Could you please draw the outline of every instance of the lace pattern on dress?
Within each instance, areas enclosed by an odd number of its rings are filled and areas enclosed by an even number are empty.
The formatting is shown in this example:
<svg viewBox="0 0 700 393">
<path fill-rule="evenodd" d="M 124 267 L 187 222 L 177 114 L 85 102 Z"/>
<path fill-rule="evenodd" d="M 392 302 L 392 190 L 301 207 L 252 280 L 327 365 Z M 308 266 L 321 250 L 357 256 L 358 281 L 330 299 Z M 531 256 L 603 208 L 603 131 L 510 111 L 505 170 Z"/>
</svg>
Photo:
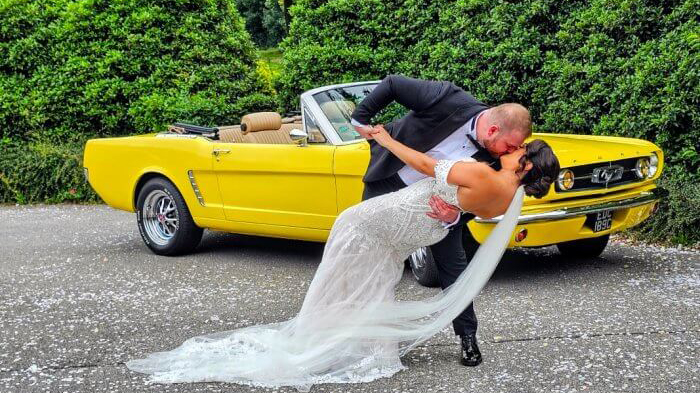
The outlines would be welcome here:
<svg viewBox="0 0 700 393">
<path fill-rule="evenodd" d="M 435 178 L 438 183 L 442 185 L 449 185 L 447 182 L 447 178 L 450 170 L 454 164 L 458 162 L 457 160 L 438 160 L 435 166 L 434 170 L 435 174 Z"/>
<path fill-rule="evenodd" d="M 435 181 L 434 192 L 447 202 L 460 208 L 460 210 L 464 211 L 460 206 L 458 201 L 457 192 L 459 187 L 457 185 L 449 184 L 447 181 L 448 175 L 451 169 L 456 163 L 461 161 L 466 162 L 475 162 L 474 158 L 464 158 L 459 160 L 438 160 L 435 166 Z"/>
</svg>

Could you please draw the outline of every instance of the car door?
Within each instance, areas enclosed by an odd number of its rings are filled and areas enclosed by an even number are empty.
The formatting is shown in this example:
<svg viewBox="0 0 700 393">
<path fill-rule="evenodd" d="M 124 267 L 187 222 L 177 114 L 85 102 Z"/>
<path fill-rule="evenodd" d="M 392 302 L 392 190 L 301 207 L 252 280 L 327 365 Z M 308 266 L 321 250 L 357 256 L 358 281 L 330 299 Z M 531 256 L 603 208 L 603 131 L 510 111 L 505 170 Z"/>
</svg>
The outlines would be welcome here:
<svg viewBox="0 0 700 393">
<path fill-rule="evenodd" d="M 336 176 L 337 192 L 337 201 L 339 213 L 351 206 L 361 202 L 364 188 L 364 184 L 362 180 L 369 162 L 370 156 L 370 151 L 369 144 L 363 140 L 363 142 L 339 146 L 335 152 L 334 171 Z"/>
<path fill-rule="evenodd" d="M 333 168 L 334 146 L 328 143 L 310 143 L 304 147 L 292 144 L 231 143 L 217 143 L 213 150 L 213 166 L 217 177 L 226 219 L 232 221 L 304 228 L 330 229 L 337 213 L 336 190 Z"/>
</svg>

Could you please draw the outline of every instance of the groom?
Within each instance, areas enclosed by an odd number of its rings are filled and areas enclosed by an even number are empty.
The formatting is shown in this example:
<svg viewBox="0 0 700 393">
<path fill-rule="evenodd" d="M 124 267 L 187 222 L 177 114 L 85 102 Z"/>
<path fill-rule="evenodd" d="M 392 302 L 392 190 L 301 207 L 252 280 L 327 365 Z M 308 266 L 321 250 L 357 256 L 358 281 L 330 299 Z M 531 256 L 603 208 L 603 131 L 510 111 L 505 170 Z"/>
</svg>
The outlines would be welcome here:
<svg viewBox="0 0 700 393">
<path fill-rule="evenodd" d="M 397 140 L 436 159 L 456 159 L 471 157 L 500 169 L 499 156 L 517 150 L 531 134 L 531 122 L 528 110 L 521 105 L 511 103 L 490 107 L 478 101 L 472 96 L 451 82 L 414 79 L 398 75 L 388 75 L 353 111 L 351 122 L 357 131 L 369 141 L 371 150 L 370 162 L 363 180 L 365 184 L 363 200 L 400 189 L 425 177 L 405 164 L 387 150 L 372 140 L 373 131 L 370 119 L 394 100 L 410 110 L 405 116 L 385 125 L 386 130 Z M 462 239 L 462 233 L 465 223 L 475 216 L 470 213 L 460 213 L 459 209 L 434 196 L 429 202 L 433 212 L 426 213 L 431 217 L 443 221 L 443 225 L 451 230 L 442 241 L 430 246 L 436 265 L 440 284 L 443 289 L 452 284 L 466 267 L 473 256 L 479 244 L 468 234 L 465 248 Z M 461 337 L 461 363 L 467 366 L 476 366 L 483 360 L 476 341 L 477 320 L 472 303 L 453 321 L 454 332 Z"/>
</svg>

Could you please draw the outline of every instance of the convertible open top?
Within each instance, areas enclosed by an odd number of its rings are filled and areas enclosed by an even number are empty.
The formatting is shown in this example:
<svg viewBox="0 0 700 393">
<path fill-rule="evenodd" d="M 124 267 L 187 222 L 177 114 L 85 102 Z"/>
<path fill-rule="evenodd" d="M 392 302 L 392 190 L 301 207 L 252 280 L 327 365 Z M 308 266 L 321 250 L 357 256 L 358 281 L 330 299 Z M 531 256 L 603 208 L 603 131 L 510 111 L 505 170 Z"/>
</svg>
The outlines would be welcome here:
<svg viewBox="0 0 700 393">
<path fill-rule="evenodd" d="M 290 136 L 290 131 L 303 128 L 302 115 L 295 115 L 284 117 L 276 112 L 254 112 L 241 117 L 241 124 L 212 127 L 206 127 L 182 123 L 175 123 L 168 127 L 168 131 L 177 134 L 201 135 L 216 141 L 227 143 L 286 144 L 294 144 L 295 142 Z M 320 131 L 312 130 L 309 134 L 309 142 L 323 143 L 326 139 Z"/>
</svg>

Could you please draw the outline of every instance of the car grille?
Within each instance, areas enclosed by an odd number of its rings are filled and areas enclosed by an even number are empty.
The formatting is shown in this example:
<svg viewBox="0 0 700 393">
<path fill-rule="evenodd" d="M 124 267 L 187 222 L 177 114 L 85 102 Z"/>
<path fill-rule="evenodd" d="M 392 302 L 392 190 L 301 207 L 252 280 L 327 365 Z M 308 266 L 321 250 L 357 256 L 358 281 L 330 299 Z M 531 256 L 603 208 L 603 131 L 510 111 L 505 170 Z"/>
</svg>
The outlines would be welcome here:
<svg viewBox="0 0 700 393">
<path fill-rule="evenodd" d="M 639 178 L 634 171 L 637 161 L 640 157 L 631 158 L 593 164 L 583 165 L 565 168 L 571 170 L 574 174 L 574 186 L 569 190 L 564 190 L 560 188 L 558 183 L 555 182 L 555 188 L 557 192 L 570 192 L 586 190 L 605 189 L 639 181 L 644 180 Z M 606 181 L 607 176 L 612 175 L 610 180 Z"/>
</svg>

